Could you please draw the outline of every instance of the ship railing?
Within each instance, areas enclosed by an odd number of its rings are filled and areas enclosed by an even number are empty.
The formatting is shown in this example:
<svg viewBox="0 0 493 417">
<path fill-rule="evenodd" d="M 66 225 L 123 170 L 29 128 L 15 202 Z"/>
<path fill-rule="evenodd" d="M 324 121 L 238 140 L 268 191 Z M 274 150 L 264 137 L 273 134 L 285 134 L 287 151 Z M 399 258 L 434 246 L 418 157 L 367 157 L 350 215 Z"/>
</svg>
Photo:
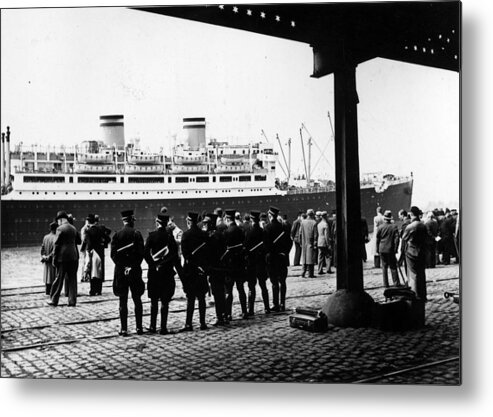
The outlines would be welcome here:
<svg viewBox="0 0 493 417">
<path fill-rule="evenodd" d="M 289 194 L 300 194 L 317 193 L 334 191 L 336 187 L 309 187 L 305 188 L 292 188 L 287 190 L 288 195 Z"/>
</svg>

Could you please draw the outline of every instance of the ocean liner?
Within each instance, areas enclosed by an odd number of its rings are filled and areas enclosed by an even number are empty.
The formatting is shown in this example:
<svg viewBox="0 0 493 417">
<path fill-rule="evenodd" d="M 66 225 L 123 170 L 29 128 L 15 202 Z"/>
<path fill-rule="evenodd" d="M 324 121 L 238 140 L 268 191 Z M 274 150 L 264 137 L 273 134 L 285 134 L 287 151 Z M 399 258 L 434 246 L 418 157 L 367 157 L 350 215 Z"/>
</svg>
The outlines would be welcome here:
<svg viewBox="0 0 493 417">
<path fill-rule="evenodd" d="M 314 209 L 332 211 L 335 207 L 335 186 L 333 182 L 308 182 L 303 186 L 290 185 L 276 178 L 277 153 L 271 143 L 251 143 L 244 145 L 233 145 L 215 140 L 206 141 L 206 122 L 204 117 L 183 119 L 184 141 L 173 148 L 172 154 L 143 152 L 138 141 L 125 141 L 123 115 L 100 116 L 101 141 L 84 141 L 73 149 L 49 147 L 42 149 L 35 147 L 27 149 L 20 144 L 10 148 L 10 129 L 2 137 L 1 247 L 7 247 L 39 244 L 58 210 L 65 210 L 76 218 L 74 224 L 80 230 L 88 213 L 98 214 L 106 227 L 115 230 L 121 227 L 120 210 L 135 209 L 138 228 L 145 233 L 153 229 L 155 216 L 164 205 L 179 228 L 184 228 L 187 211 L 205 212 L 215 208 L 232 209 L 245 213 L 255 209 L 265 211 L 272 205 L 278 207 L 292 221 L 300 210 Z M 371 230 L 376 207 L 381 206 L 394 212 L 411 205 L 413 177 L 398 178 L 393 175 L 368 175 L 361 181 L 361 204 L 362 216 L 367 218 Z"/>
</svg>

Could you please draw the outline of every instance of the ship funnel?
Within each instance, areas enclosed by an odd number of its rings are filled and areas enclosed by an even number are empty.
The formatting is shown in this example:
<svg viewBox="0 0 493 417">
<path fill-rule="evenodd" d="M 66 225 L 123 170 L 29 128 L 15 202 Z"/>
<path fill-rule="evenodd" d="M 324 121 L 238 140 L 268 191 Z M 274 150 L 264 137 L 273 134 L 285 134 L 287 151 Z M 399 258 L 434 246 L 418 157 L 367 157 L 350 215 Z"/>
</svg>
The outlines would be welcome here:
<svg viewBox="0 0 493 417">
<path fill-rule="evenodd" d="M 183 128 L 185 132 L 186 137 L 185 142 L 190 148 L 197 149 L 202 148 L 206 146 L 205 131 L 205 127 L 206 123 L 204 117 L 200 118 L 183 118 Z"/>
<path fill-rule="evenodd" d="M 3 186 L 5 183 L 5 133 L 2 132 L 1 135 L 1 181 L 0 185 Z"/>
<path fill-rule="evenodd" d="M 116 145 L 117 149 L 124 149 L 125 144 L 124 133 L 124 121 L 123 123 L 124 115 L 104 115 L 100 117 L 100 124 L 102 136 L 102 139 L 105 145 L 109 147 Z"/>
</svg>

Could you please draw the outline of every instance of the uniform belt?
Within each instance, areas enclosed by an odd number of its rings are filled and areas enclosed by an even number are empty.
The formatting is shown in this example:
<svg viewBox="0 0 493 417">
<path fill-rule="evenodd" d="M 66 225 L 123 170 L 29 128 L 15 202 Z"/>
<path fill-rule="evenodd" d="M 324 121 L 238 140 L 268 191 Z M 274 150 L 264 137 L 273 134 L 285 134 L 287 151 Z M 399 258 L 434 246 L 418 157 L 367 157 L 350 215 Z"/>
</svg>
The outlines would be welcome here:
<svg viewBox="0 0 493 417">
<path fill-rule="evenodd" d="M 243 243 L 239 243 L 239 244 L 232 246 L 227 246 L 227 250 L 231 250 L 237 248 L 239 248 L 243 246 Z"/>
</svg>

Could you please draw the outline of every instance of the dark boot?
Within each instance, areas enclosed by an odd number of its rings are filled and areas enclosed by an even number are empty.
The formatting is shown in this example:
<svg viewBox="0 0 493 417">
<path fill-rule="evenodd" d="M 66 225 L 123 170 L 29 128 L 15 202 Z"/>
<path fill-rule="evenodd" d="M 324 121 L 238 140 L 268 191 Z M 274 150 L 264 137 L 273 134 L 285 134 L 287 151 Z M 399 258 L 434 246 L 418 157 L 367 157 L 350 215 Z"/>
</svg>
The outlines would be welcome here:
<svg viewBox="0 0 493 417">
<path fill-rule="evenodd" d="M 255 290 L 251 290 L 249 291 L 248 300 L 248 313 L 251 317 L 252 316 L 254 315 L 254 306 L 256 297 L 256 293 Z"/>
<path fill-rule="evenodd" d="M 307 270 L 307 265 L 305 264 L 303 264 L 303 267 L 301 277 L 304 278 L 305 278 Z"/>
<path fill-rule="evenodd" d="M 195 306 L 195 297 L 191 296 L 187 298 L 187 302 L 186 321 L 186 326 L 184 327 L 192 327 L 192 323 L 194 310 Z"/>
<path fill-rule="evenodd" d="M 149 332 L 154 333 L 156 332 L 157 320 L 158 307 L 158 303 L 153 300 L 151 300 L 150 320 L 150 323 Z"/>
<path fill-rule="evenodd" d="M 205 295 L 198 299 L 199 316 L 200 322 L 200 329 L 203 330 L 207 329 L 206 320 L 206 306 Z"/>
<path fill-rule="evenodd" d="M 374 255 L 374 267 L 376 268 L 380 268 L 381 264 L 380 266 L 380 256 L 378 255 Z"/>
<path fill-rule="evenodd" d="M 169 303 L 163 302 L 161 306 L 161 331 L 160 329 L 161 334 L 167 334 L 167 324 L 168 312 L 168 308 L 169 308 L 168 304 Z"/>
<path fill-rule="evenodd" d="M 309 274 L 309 278 L 314 278 L 314 265 L 312 264 L 313 265 L 308 265 Z"/>
</svg>

